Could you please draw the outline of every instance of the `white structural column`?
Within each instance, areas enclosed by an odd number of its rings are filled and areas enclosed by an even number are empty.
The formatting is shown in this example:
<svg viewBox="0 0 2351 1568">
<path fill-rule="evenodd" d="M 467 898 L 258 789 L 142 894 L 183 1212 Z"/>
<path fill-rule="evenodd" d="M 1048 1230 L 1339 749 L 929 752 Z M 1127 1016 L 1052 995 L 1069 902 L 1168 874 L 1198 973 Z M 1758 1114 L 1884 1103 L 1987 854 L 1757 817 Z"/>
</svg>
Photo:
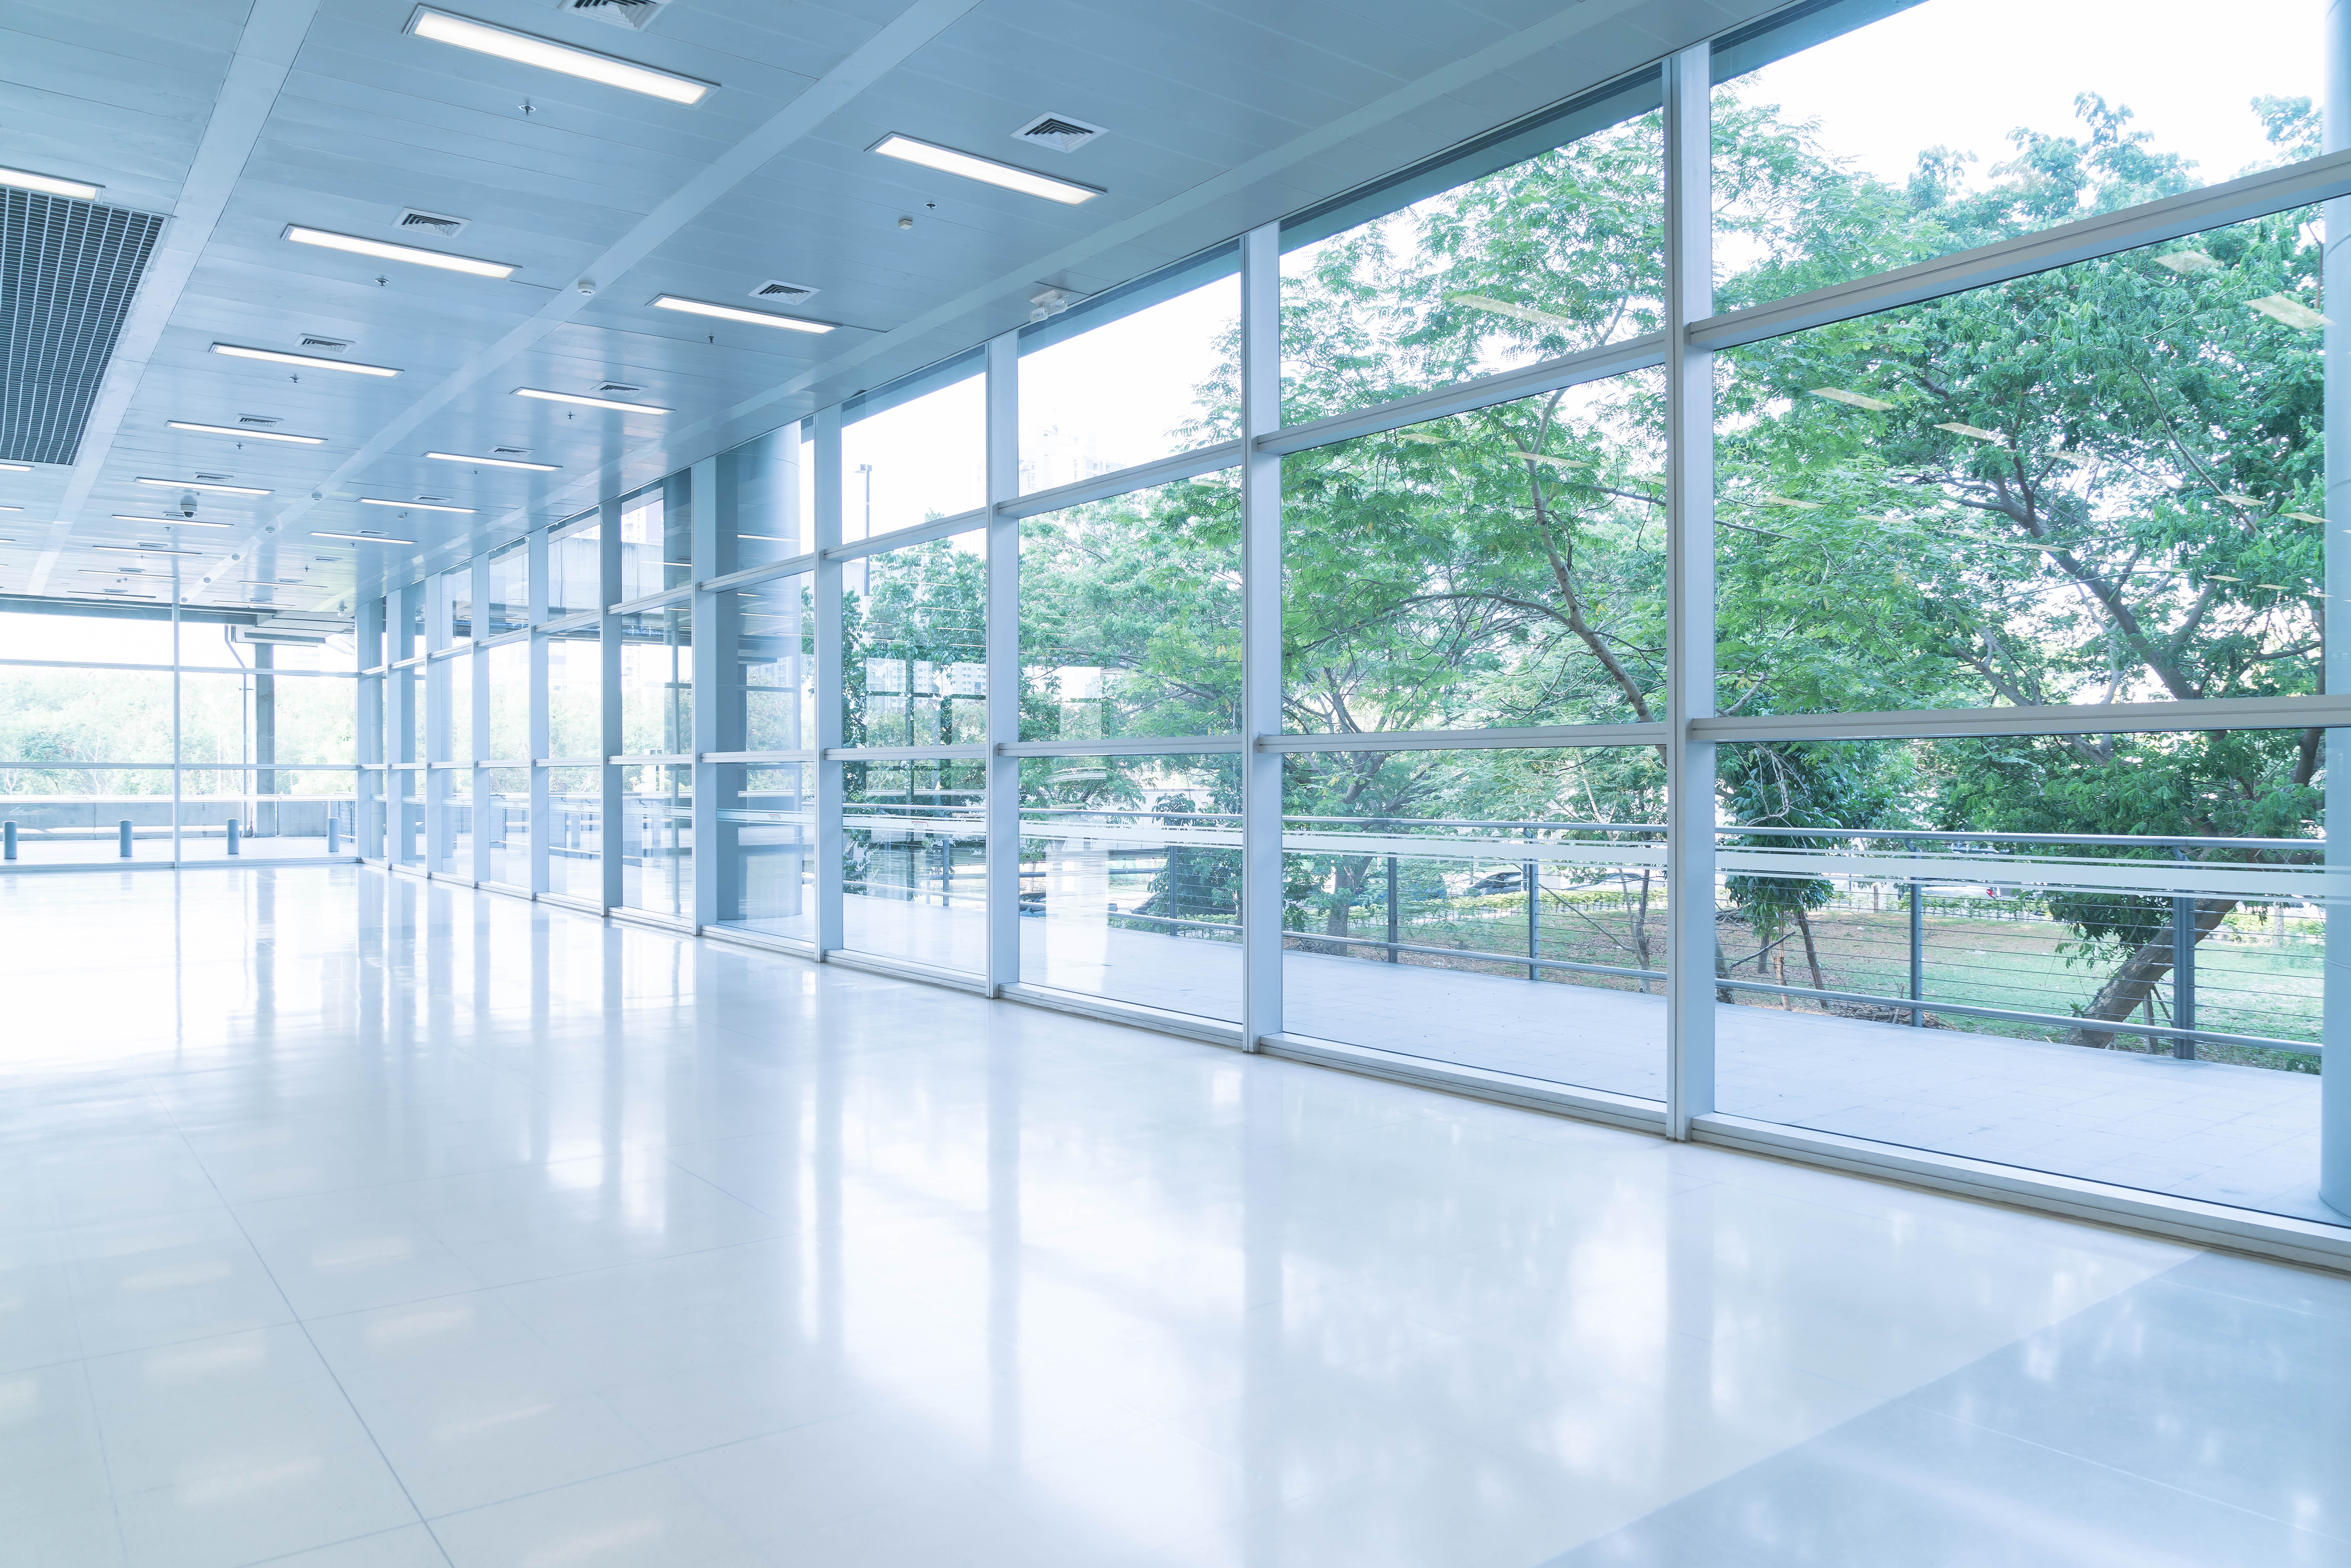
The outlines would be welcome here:
<svg viewBox="0 0 2351 1568">
<path fill-rule="evenodd" d="M 841 545 L 842 522 L 841 428 L 840 406 L 836 404 L 819 411 L 814 419 L 811 547 L 817 554 L 813 573 L 814 655 L 813 688 L 815 766 L 815 945 L 820 956 L 843 946 L 842 829 L 842 764 L 826 758 L 826 752 L 843 745 L 841 587 L 842 565 L 824 553 Z"/>
<path fill-rule="evenodd" d="M 1281 457 L 1259 451 L 1257 439 L 1280 429 L 1280 225 L 1268 224 L 1248 233 L 1242 240 L 1240 329 L 1243 536 L 1242 810 L 1243 1050 L 1255 1051 L 1265 1038 L 1282 1033 L 1282 755 L 1259 743 L 1282 732 Z"/>
<path fill-rule="evenodd" d="M 690 601 L 691 737 L 692 768 L 690 864 L 693 868 L 693 905 L 689 916 L 696 929 L 717 923 L 721 870 L 702 857 L 719 853 L 717 766 L 703 760 L 706 753 L 721 749 L 718 739 L 721 705 L 736 698 L 731 687 L 743 680 L 733 635 L 721 632 L 718 595 L 696 591 Z M 693 465 L 689 476 L 690 579 L 696 583 L 721 572 L 718 541 L 719 460 L 711 456 Z M 722 668 L 721 651 L 729 656 Z"/>
<path fill-rule="evenodd" d="M 356 760 L 362 768 L 355 776 L 355 796 L 352 830 L 356 841 L 348 848 L 360 856 L 381 853 L 384 838 L 381 822 L 387 775 L 380 769 L 369 771 L 366 765 L 384 763 L 384 676 L 362 674 L 356 683 Z M 361 663 L 380 666 L 384 662 L 384 601 L 381 596 L 363 600 L 358 607 L 355 625 Z"/>
<path fill-rule="evenodd" d="M 489 635 L 490 570 L 487 550 L 475 554 L 469 567 L 471 645 L 464 665 L 471 682 L 469 707 L 471 735 L 467 756 L 473 764 L 468 806 L 472 822 L 470 863 L 465 873 L 478 883 L 489 878 L 492 840 L 486 788 L 487 775 L 480 765 L 489 755 L 490 713 L 489 660 L 485 643 Z"/>
<path fill-rule="evenodd" d="M 535 895 L 549 891 L 549 853 L 552 826 L 549 817 L 549 769 L 538 762 L 549 755 L 549 643 L 541 626 L 548 618 L 550 576 L 549 529 L 540 527 L 528 538 L 528 622 L 533 629 L 528 642 L 528 749 L 534 765 L 529 768 L 529 888 Z"/>
<path fill-rule="evenodd" d="M 1019 758 L 1004 753 L 1006 746 L 1019 740 L 1019 519 L 996 508 L 1018 498 L 1019 486 L 1019 344 L 1017 330 L 989 340 L 986 354 L 987 575 L 985 649 L 987 674 L 987 980 L 991 995 L 1019 980 Z"/>
<path fill-rule="evenodd" d="M 1714 524 L 1712 355 L 1688 344 L 1688 327 L 1711 314 L 1710 48 L 1698 44 L 1669 58 L 1666 69 L 1666 228 L 1667 293 L 1668 713 L 1668 1133 L 1677 1140 L 1688 1137 L 1691 1119 L 1714 1109 L 1714 889 L 1715 750 L 1713 743 L 1691 738 L 1691 721 L 1714 715 Z"/>
<path fill-rule="evenodd" d="M 620 601 L 622 571 L 621 528 L 622 501 L 612 497 L 600 503 L 599 579 L 601 680 L 601 718 L 599 758 L 601 886 L 601 903 L 608 909 L 622 904 L 624 841 L 622 775 L 611 760 L 622 748 L 621 680 L 622 645 L 620 619 L 611 610 Z"/>
<path fill-rule="evenodd" d="M 2351 902 L 2343 894 L 2351 878 L 2351 731 L 2335 727 L 2325 732 L 2325 800 L 2329 871 L 2323 990 L 2320 1196 L 2328 1206 L 2351 1217 Z M 2338 543 L 2351 517 L 2351 319 L 2342 307 L 2351 297 L 2351 199 L 2337 198 L 2325 205 L 2323 297 L 2332 320 L 2325 335 L 2325 410 L 2326 515 L 2325 564 L 2327 636 L 2324 654 L 2324 689 L 2330 695 L 2351 693 L 2351 639 L 2335 626 L 2351 601 L 2351 551 Z M 2351 0 L 2331 0 L 2325 9 L 2325 147 L 2329 153 L 2351 150 Z"/>
</svg>

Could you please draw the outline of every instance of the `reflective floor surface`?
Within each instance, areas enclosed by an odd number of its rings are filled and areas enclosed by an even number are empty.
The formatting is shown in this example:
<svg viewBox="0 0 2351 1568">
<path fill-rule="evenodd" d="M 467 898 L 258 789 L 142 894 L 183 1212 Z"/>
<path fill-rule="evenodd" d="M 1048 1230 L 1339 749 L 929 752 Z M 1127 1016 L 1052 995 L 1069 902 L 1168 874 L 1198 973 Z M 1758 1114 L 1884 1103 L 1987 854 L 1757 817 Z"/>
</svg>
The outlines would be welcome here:
<svg viewBox="0 0 2351 1568">
<path fill-rule="evenodd" d="M 0 878 L 0 1560 L 10 1563 L 517 1568 L 971 1565 L 1534 1568 L 1538 1564 L 2351 1564 L 2351 1281 L 1461 1099 L 368 871 L 307 869 Z"/>
</svg>

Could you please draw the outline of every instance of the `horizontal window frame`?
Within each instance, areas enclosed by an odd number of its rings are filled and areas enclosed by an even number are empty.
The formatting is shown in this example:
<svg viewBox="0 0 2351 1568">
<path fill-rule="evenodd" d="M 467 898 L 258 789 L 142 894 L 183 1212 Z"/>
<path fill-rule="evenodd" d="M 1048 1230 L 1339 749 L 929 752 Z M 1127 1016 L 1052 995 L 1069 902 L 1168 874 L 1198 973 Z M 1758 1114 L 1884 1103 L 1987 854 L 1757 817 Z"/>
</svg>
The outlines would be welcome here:
<svg viewBox="0 0 2351 1568">
<path fill-rule="evenodd" d="M 1670 740 L 1671 727 L 1663 722 L 1609 725 L 1582 725 L 1352 734 L 1290 734 L 1259 736 L 1253 749 L 1272 753 L 1339 752 L 1406 752 L 1497 749 L 1567 749 L 1664 746 Z"/>
<path fill-rule="evenodd" d="M 2351 727 L 2351 695 L 2205 699 L 2160 702 L 1905 710 L 1867 713 L 1698 717 L 1689 721 L 1690 738 L 1709 741 L 1815 741 L 2136 734 L 2229 730 Z"/>
<path fill-rule="evenodd" d="M 985 528 L 992 517 L 992 508 L 985 506 L 862 539 L 828 548 L 818 553 L 825 562 L 845 562 Z"/>
<path fill-rule="evenodd" d="M 1661 330 L 1542 361 L 1522 368 L 1475 377 L 1395 400 L 1283 428 L 1256 437 L 1254 446 L 1262 455 L 1283 456 L 1441 418 L 1664 365 L 1668 341 Z"/>
</svg>

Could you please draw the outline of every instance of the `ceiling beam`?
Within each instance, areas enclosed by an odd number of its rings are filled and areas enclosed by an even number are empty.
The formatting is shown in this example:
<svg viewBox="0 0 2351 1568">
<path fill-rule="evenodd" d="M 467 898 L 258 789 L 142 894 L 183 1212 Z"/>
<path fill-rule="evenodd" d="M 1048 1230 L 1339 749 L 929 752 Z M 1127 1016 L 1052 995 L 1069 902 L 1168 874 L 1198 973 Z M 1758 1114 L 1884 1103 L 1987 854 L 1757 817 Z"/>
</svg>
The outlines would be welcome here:
<svg viewBox="0 0 2351 1568">
<path fill-rule="evenodd" d="M 319 7 L 319 0 L 256 0 L 162 236 L 152 255 L 80 438 L 64 493 L 26 587 L 29 593 L 41 594 L 106 464 L 145 370 L 240 177 Z"/>
</svg>

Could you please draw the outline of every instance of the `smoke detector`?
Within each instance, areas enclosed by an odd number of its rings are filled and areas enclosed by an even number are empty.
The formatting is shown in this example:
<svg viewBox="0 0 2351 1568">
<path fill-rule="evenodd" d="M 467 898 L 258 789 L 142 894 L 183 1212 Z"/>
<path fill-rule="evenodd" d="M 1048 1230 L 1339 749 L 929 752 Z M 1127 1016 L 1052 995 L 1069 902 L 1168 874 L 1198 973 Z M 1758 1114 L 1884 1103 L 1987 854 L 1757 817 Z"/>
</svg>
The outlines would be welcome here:
<svg viewBox="0 0 2351 1568">
<path fill-rule="evenodd" d="M 798 305 L 820 291 L 813 287 L 783 281 L 770 279 L 750 291 L 750 297 L 764 302 Z"/>
<path fill-rule="evenodd" d="M 470 220 L 424 212 L 412 207 L 403 209 L 395 221 L 395 226 L 404 231 L 429 233 L 443 238 L 454 238 L 464 231 Z"/>
<path fill-rule="evenodd" d="M 596 19 L 616 26 L 642 30 L 656 16 L 667 0 L 556 0 L 556 9 L 566 14 Z"/>
<path fill-rule="evenodd" d="M 1029 145 L 1045 146 L 1064 153 L 1073 152 L 1105 132 L 1103 129 L 1063 115 L 1046 113 L 1038 116 L 1011 133 L 1013 138 Z"/>
</svg>

